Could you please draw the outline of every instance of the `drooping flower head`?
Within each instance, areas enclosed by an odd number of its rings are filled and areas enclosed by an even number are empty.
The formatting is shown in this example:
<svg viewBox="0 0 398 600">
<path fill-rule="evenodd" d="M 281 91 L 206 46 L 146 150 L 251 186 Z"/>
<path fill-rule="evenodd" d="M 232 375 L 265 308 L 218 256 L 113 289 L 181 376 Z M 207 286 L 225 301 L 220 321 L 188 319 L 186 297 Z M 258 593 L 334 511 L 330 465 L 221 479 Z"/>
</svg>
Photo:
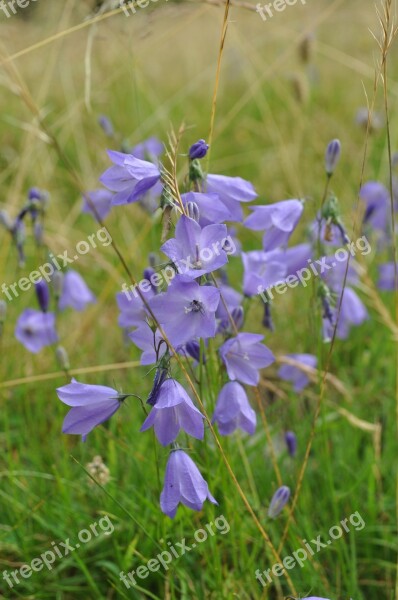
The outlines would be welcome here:
<svg viewBox="0 0 398 600">
<path fill-rule="evenodd" d="M 26 349 L 33 353 L 38 353 L 44 347 L 49 346 L 57 342 L 58 338 L 55 327 L 55 315 L 52 313 L 46 313 L 32 309 L 26 309 L 18 319 L 15 331 L 16 338 L 24 345 Z"/>
<path fill-rule="evenodd" d="M 99 189 L 86 192 L 83 197 L 83 201 L 82 212 L 87 213 L 93 215 L 96 220 L 97 218 L 97 213 L 101 220 L 105 219 L 111 210 L 112 206 L 112 202 L 114 194 L 110 191 L 105 189 Z M 93 206 L 95 209 L 94 211 Z"/>
<path fill-rule="evenodd" d="M 206 180 L 206 193 L 214 193 L 218 195 L 220 200 L 228 210 L 231 216 L 231 220 L 236 221 L 242 221 L 243 213 L 240 203 L 253 201 L 257 196 L 253 186 L 250 182 L 239 177 L 232 177 L 220 175 L 208 174 Z"/>
<path fill-rule="evenodd" d="M 256 426 L 256 413 L 251 407 L 244 388 L 237 381 L 229 382 L 223 386 L 219 394 L 213 416 L 212 422 L 217 424 L 220 435 L 229 435 L 239 428 L 246 432 L 250 435 L 254 434 Z"/>
<path fill-rule="evenodd" d="M 283 281 L 286 275 L 286 265 L 284 260 L 283 253 L 279 250 L 275 250 L 270 252 L 256 251 L 246 252 L 242 252 L 242 259 L 244 270 L 243 290 L 245 295 L 249 297 L 254 296 L 274 285 Z"/>
<path fill-rule="evenodd" d="M 127 396 L 121 395 L 114 389 L 106 386 L 84 384 L 72 379 L 71 383 L 56 389 L 59 399 L 65 404 L 72 407 L 64 419 L 62 431 L 64 433 L 81 435 L 84 442 L 88 434 L 97 426 L 109 419 L 120 407 L 122 402 Z"/>
<path fill-rule="evenodd" d="M 300 392 L 307 386 L 310 381 L 306 373 L 301 370 L 297 367 L 287 364 L 283 364 L 278 371 L 278 376 L 283 380 L 293 382 L 293 388 L 296 392 Z M 293 359 L 299 363 L 312 368 L 315 369 L 317 365 L 317 357 L 310 354 L 288 354 L 287 357 Z"/>
<path fill-rule="evenodd" d="M 82 311 L 86 308 L 87 304 L 96 302 L 96 298 L 89 288 L 80 274 L 71 269 L 65 273 L 62 284 L 62 291 L 59 303 L 59 309 L 63 310 L 68 307 L 72 308 L 78 311 Z"/>
<path fill-rule="evenodd" d="M 183 451 L 179 449 L 171 452 L 167 465 L 166 470 L 163 490 L 161 494 L 160 501 L 162 511 L 171 518 L 175 517 L 178 506 L 180 502 L 189 508 L 198 511 L 202 510 L 204 501 L 207 499 L 214 504 L 218 504 L 210 492 L 207 483 L 202 476 L 197 467 L 190 457 Z"/>
<path fill-rule="evenodd" d="M 334 139 L 328 144 L 325 155 L 325 168 L 326 172 L 329 177 L 333 174 L 339 161 L 341 154 L 341 144 L 338 139 Z"/>
<path fill-rule="evenodd" d="M 204 431 L 203 416 L 195 406 L 185 390 L 176 380 L 171 378 L 164 381 L 158 392 L 156 402 L 140 430 L 141 432 L 153 427 L 157 438 L 162 445 L 166 446 L 174 442 L 181 429 L 189 435 L 198 439 L 203 439 Z"/>
<path fill-rule="evenodd" d="M 139 201 L 160 179 L 160 174 L 159 167 L 150 162 L 139 159 L 131 154 L 125 154 L 115 151 L 108 151 L 108 155 L 115 165 L 106 170 L 100 178 L 100 181 L 110 190 L 116 192 L 113 198 L 112 205 L 121 205 Z"/>
<path fill-rule="evenodd" d="M 219 350 L 222 359 L 226 367 L 229 378 L 233 381 L 237 380 L 248 385 L 257 385 L 259 381 L 259 370 L 268 366 L 274 362 L 275 358 L 273 354 L 265 345 L 261 343 L 264 338 L 262 335 L 249 333 L 238 333 L 238 335 L 226 341 Z"/>
<path fill-rule="evenodd" d="M 270 251 L 281 246 L 286 246 L 301 217 L 304 207 L 303 203 L 297 199 L 290 199 L 280 202 L 263 206 L 254 206 L 249 208 L 254 212 L 245 220 L 245 226 L 251 230 L 260 231 L 265 231 L 263 239 L 263 250 Z"/>
</svg>

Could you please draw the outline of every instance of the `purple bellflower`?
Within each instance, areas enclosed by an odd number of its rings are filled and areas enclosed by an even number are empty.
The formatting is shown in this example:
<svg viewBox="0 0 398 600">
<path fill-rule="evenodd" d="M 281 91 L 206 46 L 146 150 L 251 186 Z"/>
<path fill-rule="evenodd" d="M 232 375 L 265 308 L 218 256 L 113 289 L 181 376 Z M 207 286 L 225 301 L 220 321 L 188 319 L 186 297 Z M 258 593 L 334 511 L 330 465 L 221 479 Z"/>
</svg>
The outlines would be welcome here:
<svg viewBox="0 0 398 600">
<path fill-rule="evenodd" d="M 114 194 L 108 190 L 104 189 L 99 189 L 95 190 L 89 191 L 83 196 L 83 201 L 82 212 L 90 214 L 97 220 L 96 212 L 102 221 L 105 219 L 111 210 L 112 206 L 112 202 Z M 93 206 L 95 207 L 95 211 L 93 210 Z"/>
<path fill-rule="evenodd" d="M 214 504 L 218 504 L 210 492 L 207 483 L 203 478 L 195 464 L 189 456 L 183 451 L 178 449 L 171 452 L 166 469 L 164 487 L 160 499 L 161 508 L 164 513 L 171 518 L 175 517 L 179 503 L 186 505 L 189 509 L 201 511 L 206 498 Z"/>
<path fill-rule="evenodd" d="M 340 314 L 338 316 L 338 310 L 340 303 L 341 294 L 337 299 L 335 305 L 331 310 L 333 316 L 332 321 L 324 317 L 323 324 L 323 336 L 325 342 L 330 341 L 333 335 L 334 327 L 337 320 L 336 337 L 343 340 L 348 338 L 351 326 L 359 326 L 369 318 L 366 307 L 353 289 L 349 287 L 345 287 L 341 304 Z"/>
<path fill-rule="evenodd" d="M 56 390 L 59 398 L 65 405 L 72 407 L 64 419 L 62 433 L 82 435 L 82 439 L 84 442 L 88 434 L 97 426 L 109 419 L 120 407 L 122 402 L 126 397 L 126 395 L 121 395 L 115 390 L 109 387 L 98 385 L 92 385 L 80 383 L 73 379 L 71 383 L 61 387 Z"/>
<path fill-rule="evenodd" d="M 143 351 L 141 357 L 141 365 L 149 365 L 155 363 L 163 356 L 167 349 L 167 346 L 158 330 L 157 329 L 154 333 L 148 323 L 145 322 L 140 324 L 136 330 L 128 334 L 128 337 L 132 340 L 135 345 Z"/>
<path fill-rule="evenodd" d="M 159 139 L 153 136 L 131 148 L 130 153 L 135 157 L 141 160 L 149 160 L 156 163 L 156 159 L 164 152 L 164 145 Z"/>
<path fill-rule="evenodd" d="M 303 390 L 307 386 L 310 381 L 307 375 L 297 367 L 287 364 L 283 364 L 278 371 L 278 376 L 283 380 L 292 382 L 294 391 L 299 392 Z M 317 360 L 316 356 L 309 354 L 289 354 L 286 356 L 304 365 L 315 369 L 317 366 Z"/>
<path fill-rule="evenodd" d="M 158 392 L 156 402 L 140 430 L 142 432 L 154 427 L 156 436 L 160 443 L 165 446 L 174 442 L 181 429 L 196 439 L 203 439 L 204 435 L 204 431 L 203 416 L 195 406 L 185 390 L 175 379 L 166 379 Z"/>
<path fill-rule="evenodd" d="M 243 217 L 243 212 L 240 203 L 253 201 L 258 196 L 253 186 L 250 182 L 239 177 L 232 177 L 220 175 L 208 174 L 206 180 L 206 192 L 218 194 L 220 200 L 230 212 L 231 220 L 236 221 L 242 221 Z"/>
<path fill-rule="evenodd" d="M 325 168 L 326 172 L 329 177 L 333 174 L 339 161 L 341 154 L 341 144 L 338 139 L 334 139 L 328 144 L 325 155 Z"/>
<path fill-rule="evenodd" d="M 257 231 L 265 230 L 263 241 L 263 250 L 270 251 L 278 247 L 287 245 L 289 239 L 296 227 L 301 217 L 304 207 L 303 203 L 300 200 L 294 199 L 282 201 L 271 205 L 249 207 L 253 212 L 246 220 L 244 224 L 248 228 Z"/>
<path fill-rule="evenodd" d="M 184 206 L 189 202 L 194 202 L 199 207 L 200 218 L 199 222 L 202 227 L 206 225 L 217 223 L 224 223 L 225 221 L 232 220 L 232 216 L 226 206 L 221 201 L 218 195 L 214 193 L 210 193 L 189 192 L 181 195 L 181 197 Z"/>
<path fill-rule="evenodd" d="M 250 405 L 245 389 L 235 380 L 224 385 L 219 394 L 212 421 L 217 423 L 220 435 L 229 435 L 239 428 L 246 432 L 250 435 L 254 434 L 256 426 L 256 414 Z"/>
<path fill-rule="evenodd" d="M 297 447 L 297 438 L 294 432 L 290 431 L 287 431 L 284 437 L 287 448 L 290 455 L 290 456 L 294 457 L 296 455 Z"/>
<path fill-rule="evenodd" d="M 127 328 L 141 325 L 149 314 L 141 298 L 135 290 L 130 292 L 129 292 L 127 288 L 125 290 L 116 294 L 116 299 L 120 312 L 118 320 L 119 327 Z M 147 291 L 141 293 L 147 302 L 156 295 L 152 286 L 148 286 Z"/>
<path fill-rule="evenodd" d="M 139 201 L 160 179 L 159 167 L 150 162 L 139 159 L 131 154 L 125 154 L 115 151 L 108 151 L 108 154 L 115 166 L 111 167 L 104 172 L 100 178 L 101 183 L 110 190 L 116 192 L 113 198 L 112 205 L 121 205 Z"/>
<path fill-rule="evenodd" d="M 32 309 L 26 309 L 20 316 L 16 324 L 15 335 L 17 339 L 24 345 L 26 349 L 33 353 L 38 353 L 43 347 L 52 345 L 58 341 L 58 338 L 55 327 L 55 315 L 52 313 L 46 313 Z"/>
<path fill-rule="evenodd" d="M 48 311 L 50 299 L 50 294 L 48 285 L 44 279 L 35 284 L 35 288 L 36 294 L 40 308 L 44 313 Z"/>
<path fill-rule="evenodd" d="M 379 266 L 379 273 L 378 288 L 385 291 L 392 291 L 396 289 L 395 278 L 395 267 L 394 262 L 389 262 Z"/>
<path fill-rule="evenodd" d="M 149 303 L 158 321 L 162 326 L 170 342 L 175 346 L 181 345 L 195 338 L 207 338 L 214 337 L 216 332 L 216 323 L 215 314 L 220 298 L 220 291 L 214 286 L 201 286 L 185 275 L 176 275 L 172 281 L 167 291 L 151 299 Z"/>
<path fill-rule="evenodd" d="M 84 310 L 87 304 L 96 302 L 96 299 L 94 295 L 88 287 L 81 275 L 70 268 L 65 274 L 63 280 L 61 296 L 59 302 L 59 309 L 63 310 L 68 307 L 72 308 L 78 311 Z"/>
<path fill-rule="evenodd" d="M 231 338 L 224 343 L 219 350 L 222 359 L 226 367 L 229 378 L 233 381 L 237 380 L 248 385 L 256 386 L 259 381 L 259 369 L 267 367 L 274 362 L 275 358 L 271 351 L 265 345 L 261 343 L 264 338 L 262 335 L 249 333 L 240 333 L 235 337 Z"/>
<path fill-rule="evenodd" d="M 254 296 L 274 285 L 283 281 L 286 275 L 286 265 L 283 256 L 284 253 L 279 250 L 275 250 L 271 252 L 256 251 L 246 252 L 242 252 L 242 260 L 244 268 L 244 273 L 243 288 L 245 295 L 249 297 Z"/>
<path fill-rule="evenodd" d="M 360 197 L 365 203 L 365 207 L 364 223 L 368 224 L 376 230 L 386 232 L 390 208 L 390 195 L 388 190 L 383 184 L 376 181 L 369 181 L 363 185 L 360 191 Z"/>
<path fill-rule="evenodd" d="M 201 227 L 195 220 L 182 215 L 177 224 L 175 234 L 176 237 L 167 241 L 160 249 L 174 262 L 180 272 L 194 279 L 208 273 L 216 270 L 227 263 L 228 259 L 226 253 L 223 249 L 223 244 L 227 235 L 227 229 L 225 225 L 217 224 L 207 226 L 202 229 Z"/>
<path fill-rule="evenodd" d="M 290 497 L 290 491 L 289 487 L 285 486 L 281 486 L 275 493 L 272 498 L 268 511 L 268 516 L 273 519 L 277 517 L 281 512 L 286 505 Z"/>
</svg>

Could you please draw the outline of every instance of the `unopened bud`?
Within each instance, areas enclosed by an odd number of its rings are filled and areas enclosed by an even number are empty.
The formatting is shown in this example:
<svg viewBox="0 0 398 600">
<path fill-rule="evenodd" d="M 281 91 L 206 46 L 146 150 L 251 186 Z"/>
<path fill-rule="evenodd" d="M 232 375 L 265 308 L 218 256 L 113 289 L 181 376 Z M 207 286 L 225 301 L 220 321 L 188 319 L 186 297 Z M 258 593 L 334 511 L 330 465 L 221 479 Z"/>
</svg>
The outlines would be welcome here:
<svg viewBox="0 0 398 600">
<path fill-rule="evenodd" d="M 290 491 L 289 487 L 285 486 L 281 486 L 275 493 L 271 501 L 268 511 L 268 516 L 273 519 L 277 517 L 281 512 L 287 503 L 290 497 Z"/>
<path fill-rule="evenodd" d="M 196 159 L 200 159 L 206 156 L 209 146 L 205 141 L 204 139 L 200 139 L 199 141 L 195 143 L 190 147 L 189 154 L 189 158 L 192 160 Z"/>
<path fill-rule="evenodd" d="M 64 276 L 62 272 L 58 271 L 55 271 L 51 279 L 52 284 L 55 297 L 58 301 L 62 293 Z"/>
<path fill-rule="evenodd" d="M 187 342 L 185 347 L 188 354 L 188 355 L 199 363 L 200 361 L 200 345 L 196 340 L 192 340 L 192 341 Z M 203 363 L 207 362 L 206 361 L 205 355 L 203 352 Z"/>
<path fill-rule="evenodd" d="M 106 136 L 110 137 L 114 137 L 114 131 L 112 123 L 108 117 L 104 115 L 100 115 L 98 118 L 98 123 L 104 132 Z"/>
<path fill-rule="evenodd" d="M 59 345 L 56 349 L 56 357 L 61 369 L 66 370 L 66 371 L 70 369 L 69 357 L 64 347 Z"/>
<path fill-rule="evenodd" d="M 186 211 L 188 216 L 197 222 L 199 222 L 200 214 L 199 208 L 197 204 L 194 202 L 187 202 L 186 207 Z"/>
<path fill-rule="evenodd" d="M 49 288 L 47 282 L 42 280 L 35 284 L 35 289 L 38 301 L 40 308 L 43 312 L 47 312 L 49 306 L 50 298 Z"/>
<path fill-rule="evenodd" d="M 333 139 L 328 145 L 326 150 L 325 159 L 325 166 L 326 172 L 329 177 L 333 174 L 338 163 L 340 158 L 341 152 L 341 142 L 337 139 Z"/>
<path fill-rule="evenodd" d="M 244 320 L 244 311 L 243 307 L 239 306 L 239 307 L 234 308 L 231 313 L 231 316 L 234 322 L 236 327 L 238 330 L 243 326 Z"/>
<path fill-rule="evenodd" d="M 294 432 L 288 430 L 285 434 L 285 442 L 289 453 L 291 457 L 295 456 L 297 448 L 297 438 Z"/>
</svg>

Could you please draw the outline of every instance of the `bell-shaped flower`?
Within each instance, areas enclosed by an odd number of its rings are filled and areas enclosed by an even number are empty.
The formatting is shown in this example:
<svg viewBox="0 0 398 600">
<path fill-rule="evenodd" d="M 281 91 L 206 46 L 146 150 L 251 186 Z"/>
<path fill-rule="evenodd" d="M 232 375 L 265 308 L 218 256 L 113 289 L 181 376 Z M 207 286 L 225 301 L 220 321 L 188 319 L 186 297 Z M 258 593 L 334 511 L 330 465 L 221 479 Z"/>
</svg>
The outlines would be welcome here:
<svg viewBox="0 0 398 600">
<path fill-rule="evenodd" d="M 38 353 L 43 347 L 52 345 L 58 341 L 58 338 L 55 327 L 55 315 L 52 313 L 39 311 L 32 309 L 26 309 L 20 316 L 17 322 L 15 332 L 15 337 L 24 345 L 26 349 L 33 353 Z"/>
<path fill-rule="evenodd" d="M 251 407 L 244 388 L 236 381 L 225 384 L 221 390 L 218 397 L 212 421 L 217 423 L 219 431 L 221 435 L 229 435 L 239 428 L 251 435 L 254 434 L 256 426 L 256 413 Z"/>
<path fill-rule="evenodd" d="M 214 193 L 218 195 L 220 200 L 228 210 L 231 216 L 231 220 L 236 221 L 242 221 L 243 217 L 243 212 L 240 203 L 253 201 L 258 196 L 253 186 L 250 182 L 239 177 L 232 177 L 213 174 L 208 174 L 206 180 L 206 193 Z"/>
<path fill-rule="evenodd" d="M 81 275 L 77 272 L 70 269 L 65 274 L 63 278 L 61 296 L 59 302 L 59 309 L 63 310 L 68 307 L 72 308 L 78 311 L 84 310 L 87 304 L 96 302 L 96 299 L 94 295 L 88 287 Z"/>
<path fill-rule="evenodd" d="M 278 371 L 278 376 L 283 380 L 292 382 L 294 391 L 299 392 L 303 390 L 307 386 L 310 381 L 306 373 L 299 368 L 288 364 L 283 364 Z M 312 368 L 315 369 L 317 365 L 317 357 L 310 354 L 288 354 L 287 357 L 293 359 L 299 363 Z"/>
<path fill-rule="evenodd" d="M 114 194 L 110 191 L 105 189 L 99 189 L 86 192 L 83 197 L 83 201 L 82 212 L 92 214 L 96 220 L 98 215 L 102 221 L 105 219 L 111 210 L 112 206 L 112 202 Z"/>
<path fill-rule="evenodd" d="M 263 247 L 265 251 L 270 251 L 281 246 L 286 246 L 301 217 L 304 207 L 303 203 L 297 199 L 291 199 L 268 205 L 264 205 L 249 207 L 253 212 L 245 221 L 245 226 L 250 229 L 257 231 L 265 231 L 263 239 Z"/>
<path fill-rule="evenodd" d="M 229 378 L 233 381 L 237 380 L 248 385 L 257 385 L 259 381 L 259 369 L 267 367 L 274 362 L 275 358 L 272 352 L 265 345 L 261 343 L 264 338 L 262 335 L 249 333 L 240 333 L 235 337 L 231 338 L 224 343 L 219 350 L 222 359 L 226 367 Z"/>
</svg>

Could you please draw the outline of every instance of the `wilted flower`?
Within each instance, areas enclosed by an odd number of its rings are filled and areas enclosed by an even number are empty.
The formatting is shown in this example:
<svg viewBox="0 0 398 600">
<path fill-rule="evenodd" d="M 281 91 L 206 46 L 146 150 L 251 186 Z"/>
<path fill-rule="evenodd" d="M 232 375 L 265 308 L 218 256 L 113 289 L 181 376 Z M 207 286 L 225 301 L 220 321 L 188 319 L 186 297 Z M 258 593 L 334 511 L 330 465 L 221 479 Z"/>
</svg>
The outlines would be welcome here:
<svg viewBox="0 0 398 600">
<path fill-rule="evenodd" d="M 15 331 L 15 336 L 30 352 L 35 353 L 39 352 L 43 347 L 51 345 L 59 340 L 55 328 L 55 315 L 52 313 L 45 313 L 32 309 L 26 309 L 18 319 Z"/>
<path fill-rule="evenodd" d="M 219 394 L 212 421 L 217 423 L 219 431 L 221 435 L 228 435 L 239 428 L 251 435 L 254 434 L 256 426 L 256 413 L 251 407 L 244 388 L 237 382 L 229 382 L 224 385 Z"/>
<path fill-rule="evenodd" d="M 261 343 L 264 338 L 262 335 L 249 333 L 240 333 L 235 337 L 231 338 L 224 343 L 219 350 L 222 359 L 226 367 L 230 379 L 239 381 L 246 384 L 256 386 L 259 381 L 259 369 L 267 367 L 274 362 L 275 358 L 273 354 L 265 345 Z"/>
<path fill-rule="evenodd" d="M 287 364 L 283 364 L 278 371 L 278 376 L 283 380 L 293 382 L 293 387 L 296 392 L 300 392 L 307 386 L 310 381 L 306 373 L 301 370 L 297 367 Z M 315 369 L 317 365 L 317 360 L 316 356 L 309 354 L 288 354 L 287 357 L 293 359 L 299 363 L 312 368 Z"/>
<path fill-rule="evenodd" d="M 99 180 L 110 190 L 116 192 L 112 201 L 112 205 L 121 205 L 139 201 L 160 179 L 159 167 L 148 161 L 141 160 L 132 155 L 109 150 L 108 154 L 115 166 L 111 167 L 104 172 Z"/>
<path fill-rule="evenodd" d="M 268 511 L 268 516 L 273 519 L 277 517 L 281 512 L 287 503 L 290 497 L 290 491 L 289 487 L 285 486 L 281 486 L 275 493 L 272 498 Z"/>
<path fill-rule="evenodd" d="M 297 449 L 297 438 L 294 432 L 288 430 L 285 434 L 285 442 L 290 456 L 294 457 L 296 453 Z"/>
<path fill-rule="evenodd" d="M 68 413 L 64 420 L 62 429 L 63 433 L 82 435 L 82 439 L 84 442 L 88 434 L 97 426 L 109 419 L 120 407 L 122 402 L 126 397 L 126 395 L 120 395 L 115 389 L 105 386 L 84 384 L 72 379 L 71 383 L 57 389 L 57 394 L 60 400 L 67 405 L 72 407 Z"/>
<path fill-rule="evenodd" d="M 200 159 L 206 156 L 209 146 L 205 141 L 204 139 L 200 139 L 200 140 L 192 145 L 189 150 L 189 158 L 192 160 L 196 159 Z"/>
<path fill-rule="evenodd" d="M 175 346 L 181 345 L 193 339 L 214 337 L 216 332 L 216 323 L 215 314 L 220 298 L 220 291 L 214 286 L 201 286 L 185 275 L 176 275 L 165 293 L 156 296 L 149 301 L 150 306 L 159 322 L 162 326 L 170 342 Z"/>
<path fill-rule="evenodd" d="M 156 402 L 149 415 L 139 431 L 145 431 L 153 426 L 157 438 L 162 445 L 166 446 L 175 440 L 181 429 L 193 437 L 203 440 L 204 432 L 203 416 L 200 412 L 194 405 L 184 388 L 174 379 L 167 379 L 161 386 L 158 392 Z"/>
<path fill-rule="evenodd" d="M 340 158 L 341 152 L 341 142 L 337 139 L 333 139 L 328 145 L 326 150 L 325 159 L 325 166 L 326 172 L 329 177 L 333 174 Z"/>
<path fill-rule="evenodd" d="M 108 468 L 103 461 L 101 456 L 95 456 L 92 461 L 87 464 L 86 468 L 90 475 L 101 485 L 106 485 L 110 480 L 110 472 Z M 95 485 L 91 478 L 88 482 L 91 487 Z"/>
<path fill-rule="evenodd" d="M 59 302 L 59 309 L 63 310 L 68 307 L 72 308 L 78 311 L 83 311 L 88 303 L 93 303 L 97 300 L 94 295 L 88 287 L 81 275 L 75 271 L 70 269 L 64 274 L 62 292 Z"/>
<path fill-rule="evenodd" d="M 203 478 L 195 464 L 189 456 L 183 451 L 178 449 L 171 452 L 166 469 L 164 487 L 160 499 L 160 503 L 162 511 L 171 518 L 175 517 L 179 502 L 185 505 L 190 509 L 199 511 L 202 510 L 204 501 L 207 499 L 214 504 L 218 504 L 210 492 L 207 483 Z"/>
</svg>

